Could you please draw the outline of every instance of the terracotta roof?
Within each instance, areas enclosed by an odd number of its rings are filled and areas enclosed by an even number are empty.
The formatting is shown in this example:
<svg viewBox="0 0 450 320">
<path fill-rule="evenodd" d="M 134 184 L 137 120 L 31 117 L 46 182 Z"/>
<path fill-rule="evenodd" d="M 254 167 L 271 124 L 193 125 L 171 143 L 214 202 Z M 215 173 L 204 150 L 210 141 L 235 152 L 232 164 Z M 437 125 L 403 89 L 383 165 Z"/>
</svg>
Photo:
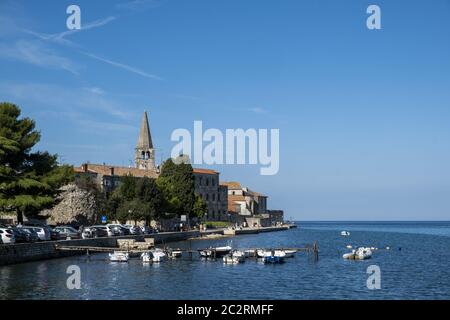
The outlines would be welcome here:
<svg viewBox="0 0 450 320">
<path fill-rule="evenodd" d="M 193 173 L 202 174 L 218 174 L 218 172 L 213 170 L 207 169 L 197 168 L 193 168 Z"/>
<path fill-rule="evenodd" d="M 221 182 L 220 185 L 223 185 L 228 187 L 228 189 L 242 189 L 242 188 L 239 182 L 231 181 L 233 182 Z"/>
<path fill-rule="evenodd" d="M 108 176 L 111 175 L 111 168 L 114 168 L 114 175 L 120 176 L 124 176 L 130 174 L 135 177 L 144 177 L 157 178 L 158 175 L 156 171 L 152 170 L 149 170 L 134 168 L 107 165 L 91 164 L 87 164 L 87 168 L 89 172 L 92 172 Z M 83 165 L 81 167 L 75 168 L 75 172 L 84 172 Z"/>
</svg>

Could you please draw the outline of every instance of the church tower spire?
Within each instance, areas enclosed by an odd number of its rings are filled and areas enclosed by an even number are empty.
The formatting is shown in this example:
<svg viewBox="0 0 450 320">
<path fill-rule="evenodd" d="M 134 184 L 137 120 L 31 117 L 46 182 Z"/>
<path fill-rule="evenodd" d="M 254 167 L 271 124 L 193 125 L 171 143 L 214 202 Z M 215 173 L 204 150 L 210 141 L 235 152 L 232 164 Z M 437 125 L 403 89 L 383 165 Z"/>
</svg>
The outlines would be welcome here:
<svg viewBox="0 0 450 320">
<path fill-rule="evenodd" d="M 149 127 L 147 112 L 145 110 L 141 123 L 140 132 L 135 150 L 135 160 L 136 168 L 143 169 L 151 170 L 156 168 L 155 163 L 155 159 L 154 150 Z"/>
</svg>

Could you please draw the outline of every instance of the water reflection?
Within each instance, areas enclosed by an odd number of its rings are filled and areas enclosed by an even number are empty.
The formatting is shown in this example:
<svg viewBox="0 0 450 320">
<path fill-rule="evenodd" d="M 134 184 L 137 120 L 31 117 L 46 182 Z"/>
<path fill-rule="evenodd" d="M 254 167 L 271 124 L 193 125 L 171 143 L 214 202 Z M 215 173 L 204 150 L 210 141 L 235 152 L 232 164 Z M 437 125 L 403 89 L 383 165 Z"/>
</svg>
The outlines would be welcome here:
<svg viewBox="0 0 450 320">
<path fill-rule="evenodd" d="M 201 259 L 197 254 L 190 260 L 188 255 L 161 263 L 144 263 L 139 259 L 130 259 L 128 263 L 111 263 L 105 254 L 72 257 L 10 266 L 0 268 L 0 298 L 5 299 L 219 299 L 332 299 L 341 298 L 364 299 L 433 298 L 450 299 L 450 270 L 446 267 L 450 257 L 450 237 L 406 233 L 357 231 L 352 232 L 350 239 L 341 237 L 333 230 L 299 229 L 282 232 L 234 237 L 233 245 L 244 248 L 284 246 L 289 247 L 302 247 L 317 240 L 319 245 L 320 259 L 314 263 L 313 255 L 300 252 L 294 258 L 290 258 L 283 264 L 266 265 L 259 259 L 251 259 L 239 264 L 224 264 L 222 260 Z M 388 244 L 395 248 L 402 246 L 403 250 L 377 251 L 371 261 L 345 261 L 342 256 L 349 241 L 355 245 L 365 245 L 384 247 Z M 378 264 L 382 270 L 382 289 L 378 292 L 367 290 L 366 285 L 367 276 L 366 269 L 369 264 Z M 66 288 L 67 267 L 73 263 L 81 267 L 82 290 L 70 290 Z M 192 241 L 192 250 L 227 243 L 222 240 Z M 189 248 L 189 243 L 173 243 L 172 247 Z M 270 283 L 271 291 L 267 292 L 266 283 Z"/>
</svg>

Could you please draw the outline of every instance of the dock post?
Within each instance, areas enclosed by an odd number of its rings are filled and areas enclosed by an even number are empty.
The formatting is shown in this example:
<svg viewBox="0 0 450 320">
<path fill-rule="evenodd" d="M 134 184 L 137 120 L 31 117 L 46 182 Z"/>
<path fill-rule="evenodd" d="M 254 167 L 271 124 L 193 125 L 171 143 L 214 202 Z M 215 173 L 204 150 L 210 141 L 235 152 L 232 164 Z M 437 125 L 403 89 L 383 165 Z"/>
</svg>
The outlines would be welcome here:
<svg viewBox="0 0 450 320">
<path fill-rule="evenodd" d="M 319 257 L 318 252 L 318 244 L 316 240 L 314 243 L 314 257 L 315 261 L 318 261 Z"/>
</svg>

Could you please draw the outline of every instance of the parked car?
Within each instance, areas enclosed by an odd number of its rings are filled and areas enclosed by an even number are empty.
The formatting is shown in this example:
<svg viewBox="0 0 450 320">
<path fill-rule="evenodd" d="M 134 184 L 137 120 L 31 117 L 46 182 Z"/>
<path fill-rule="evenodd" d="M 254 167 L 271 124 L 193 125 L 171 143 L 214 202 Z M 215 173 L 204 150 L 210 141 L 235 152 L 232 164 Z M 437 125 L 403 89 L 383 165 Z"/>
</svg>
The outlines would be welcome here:
<svg viewBox="0 0 450 320">
<path fill-rule="evenodd" d="M 15 237 L 15 242 L 18 243 L 22 243 L 31 242 L 31 235 L 25 231 L 20 228 L 18 228 L 14 226 L 9 226 L 9 230 L 10 228 L 13 232 Z"/>
<path fill-rule="evenodd" d="M 109 227 L 113 233 L 114 236 L 119 236 L 123 235 L 130 234 L 128 229 L 119 224 L 108 224 L 107 227 Z"/>
<path fill-rule="evenodd" d="M 2 240 L 3 244 L 11 244 L 15 243 L 15 237 L 13 232 L 10 228 L 6 228 L 2 227 L 1 229 L 0 227 L 0 236 Z"/>
<path fill-rule="evenodd" d="M 84 227 L 82 228 L 81 229 L 81 235 L 82 239 L 93 238 L 95 238 L 97 233 L 95 228 L 91 227 Z"/>
<path fill-rule="evenodd" d="M 60 234 L 60 232 L 56 230 L 52 229 L 50 229 L 50 236 L 51 240 L 55 241 L 60 240 L 64 240 L 65 238 L 65 236 Z"/>
<path fill-rule="evenodd" d="M 40 240 L 45 241 L 46 241 L 52 240 L 52 228 L 47 225 L 43 223 L 39 222 L 33 222 L 27 221 L 25 222 L 24 223 L 24 227 L 28 227 L 37 228 L 39 229 L 35 229 L 39 236 Z M 58 235 L 54 233 L 53 234 L 53 240 L 58 240 Z M 45 236 L 43 236 L 40 233 L 43 229 Z"/>
<path fill-rule="evenodd" d="M 25 229 L 30 229 L 36 232 L 38 236 L 40 241 L 50 241 L 51 239 L 51 234 L 50 232 L 47 228 L 43 227 L 27 226 L 22 227 Z"/>
<path fill-rule="evenodd" d="M 70 226 L 59 226 L 53 229 L 58 232 L 61 236 L 62 237 L 69 240 L 72 239 L 80 239 L 81 237 L 81 232 Z"/>
<path fill-rule="evenodd" d="M 138 235 L 143 234 L 143 233 L 140 227 L 138 226 L 127 225 L 123 225 L 123 227 L 127 228 L 129 230 L 130 234 L 134 235 Z"/>
<path fill-rule="evenodd" d="M 98 232 L 106 231 L 107 235 L 105 235 L 109 237 L 113 236 L 120 235 L 120 231 L 117 230 L 113 228 L 108 225 L 93 225 L 95 226 L 91 226 L 96 229 L 97 233 Z"/>
<path fill-rule="evenodd" d="M 152 228 L 151 228 L 147 226 L 141 226 L 140 228 L 143 234 L 151 234 L 153 232 Z"/>
<path fill-rule="evenodd" d="M 23 232 L 25 232 L 29 235 L 30 241 L 31 242 L 35 242 L 40 240 L 38 235 L 35 230 L 34 231 L 31 227 L 30 229 L 24 228 L 17 228 L 19 229 Z"/>
</svg>

